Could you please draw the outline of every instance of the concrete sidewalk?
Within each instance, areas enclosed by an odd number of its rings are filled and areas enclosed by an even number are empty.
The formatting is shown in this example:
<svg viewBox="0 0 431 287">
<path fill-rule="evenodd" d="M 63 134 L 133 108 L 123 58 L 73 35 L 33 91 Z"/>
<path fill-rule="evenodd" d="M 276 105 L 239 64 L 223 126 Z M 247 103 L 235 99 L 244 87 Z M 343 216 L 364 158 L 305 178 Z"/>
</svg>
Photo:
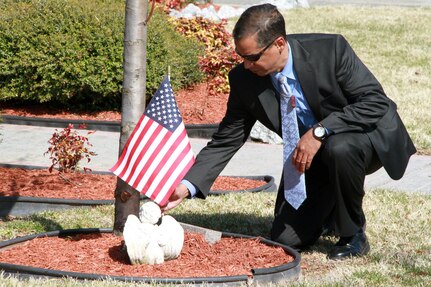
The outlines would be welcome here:
<svg viewBox="0 0 431 287">
<path fill-rule="evenodd" d="M 0 164 L 9 164 L 45 166 L 50 166 L 49 157 L 43 155 L 49 146 L 47 142 L 56 128 L 41 127 L 18 125 L 0 124 L 0 151 Z M 222 175 L 258 176 L 263 175 L 270 175 L 274 177 L 277 186 L 280 180 L 282 162 L 282 145 L 266 144 L 251 142 L 247 142 L 244 146 L 233 158 L 223 171 Z M 395 181 L 388 176 L 383 168 L 366 178 L 366 189 L 377 188 L 387 188 L 395 191 L 414 192 L 419 192 L 431 195 L 431 156 L 413 155 L 405 174 L 401 180 Z M 89 141 L 93 146 L 92 150 L 98 153 L 88 165 L 83 165 L 98 171 L 106 171 L 115 164 L 118 157 L 119 143 L 119 132 L 112 132 L 97 131 L 89 136 Z M 207 143 L 209 139 L 199 139 L 190 139 L 194 153 L 197 154 Z M 80 135 L 85 135 L 85 131 L 79 131 Z"/>
</svg>

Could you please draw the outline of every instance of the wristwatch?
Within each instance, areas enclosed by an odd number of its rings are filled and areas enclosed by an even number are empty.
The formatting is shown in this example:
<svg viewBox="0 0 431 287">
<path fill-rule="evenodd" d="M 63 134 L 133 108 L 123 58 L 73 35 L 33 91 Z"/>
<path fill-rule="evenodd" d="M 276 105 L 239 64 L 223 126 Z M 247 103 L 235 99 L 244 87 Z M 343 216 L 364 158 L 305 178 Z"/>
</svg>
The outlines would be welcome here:
<svg viewBox="0 0 431 287">
<path fill-rule="evenodd" d="M 326 138 L 327 134 L 326 129 L 319 123 L 313 126 L 313 136 L 320 141 L 322 141 Z"/>
</svg>

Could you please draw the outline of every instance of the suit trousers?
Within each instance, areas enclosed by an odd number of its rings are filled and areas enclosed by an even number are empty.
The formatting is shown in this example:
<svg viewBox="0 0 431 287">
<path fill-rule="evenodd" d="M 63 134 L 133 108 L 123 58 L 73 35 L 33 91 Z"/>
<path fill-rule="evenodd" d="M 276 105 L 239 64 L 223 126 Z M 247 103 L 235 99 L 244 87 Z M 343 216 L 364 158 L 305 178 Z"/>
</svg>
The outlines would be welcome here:
<svg viewBox="0 0 431 287">
<path fill-rule="evenodd" d="M 378 170 L 382 165 L 367 135 L 363 133 L 342 133 L 329 136 L 324 142 L 315 156 L 309 169 L 305 173 L 307 198 L 297 211 L 284 199 L 283 178 L 278 192 L 274 213 L 275 216 L 271 231 L 272 240 L 294 247 L 303 248 L 313 244 L 322 234 L 323 226 L 329 222 L 334 225 L 335 233 L 342 237 L 352 236 L 365 225 L 365 217 L 362 207 L 362 203 L 364 195 L 364 186 L 365 176 Z"/>
</svg>

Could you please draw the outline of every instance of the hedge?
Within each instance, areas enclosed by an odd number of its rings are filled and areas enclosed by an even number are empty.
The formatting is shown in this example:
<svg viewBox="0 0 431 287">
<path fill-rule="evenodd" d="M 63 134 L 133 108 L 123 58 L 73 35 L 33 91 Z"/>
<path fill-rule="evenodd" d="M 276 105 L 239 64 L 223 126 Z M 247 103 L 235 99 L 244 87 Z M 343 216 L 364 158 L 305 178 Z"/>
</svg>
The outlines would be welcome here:
<svg viewBox="0 0 431 287">
<path fill-rule="evenodd" d="M 38 102 L 43 103 L 47 102 L 86 108 L 93 107 L 118 109 L 121 102 L 121 94 L 125 0 L 95 0 L 91 1 L 65 0 L 3 0 L 0 4 L 0 68 L 0 101 Z M 175 90 L 200 81 L 204 76 L 198 67 L 198 59 L 204 48 L 197 41 L 185 38 L 175 31 L 164 12 L 156 10 L 149 23 L 147 32 L 147 98 L 153 94 L 167 72 L 168 65 L 172 65 L 171 74 L 172 84 Z"/>
</svg>

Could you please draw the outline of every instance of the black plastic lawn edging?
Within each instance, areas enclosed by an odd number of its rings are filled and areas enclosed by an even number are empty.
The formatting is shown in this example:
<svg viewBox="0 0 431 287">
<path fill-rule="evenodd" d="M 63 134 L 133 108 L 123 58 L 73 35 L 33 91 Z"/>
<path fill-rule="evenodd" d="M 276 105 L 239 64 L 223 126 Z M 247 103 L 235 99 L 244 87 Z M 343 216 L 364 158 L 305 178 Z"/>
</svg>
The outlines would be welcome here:
<svg viewBox="0 0 431 287">
<path fill-rule="evenodd" d="M 269 175 L 265 175 L 263 176 L 230 176 L 228 177 L 235 178 L 242 178 L 254 180 L 264 181 L 267 183 L 263 185 L 255 188 L 254 188 L 242 190 L 211 190 L 208 195 L 220 195 L 230 193 L 234 193 L 255 192 L 272 192 L 276 191 L 277 187 L 275 183 L 274 177 L 273 177 Z"/>
<path fill-rule="evenodd" d="M 44 118 L 38 117 L 30 117 L 7 115 L 2 115 L 2 123 L 5 124 L 23 125 L 32 126 L 50 127 L 59 128 L 66 128 L 69 124 L 73 124 L 76 129 L 79 125 L 84 124 L 86 125 L 87 129 L 104 131 L 119 132 L 120 130 L 120 122 L 114 121 L 85 120 L 69 119 Z"/>
<path fill-rule="evenodd" d="M 91 200 L 73 199 L 51 198 L 36 197 L 14 196 L 0 196 L 0 217 L 13 216 L 27 216 L 31 214 L 49 210 L 54 211 L 80 207 L 92 207 L 102 205 L 110 205 L 115 203 L 115 199 L 109 200 Z M 220 191 L 214 190 L 210 191 L 209 195 L 218 195 L 232 193 L 261 192 L 272 192 L 277 189 L 273 176 L 265 175 L 263 176 L 229 176 L 227 177 L 242 178 L 265 181 L 266 183 L 259 187 L 242 190 L 226 190 Z M 33 169 L 47 169 L 47 167 L 39 166 L 26 165 L 4 164 L 0 163 L 0 167 L 10 168 Z M 92 171 L 93 174 L 98 174 L 113 175 L 113 173 L 108 171 Z M 146 196 L 141 194 L 140 200 L 148 199 Z"/>
<path fill-rule="evenodd" d="M 28 266 L 5 263 L 0 262 L 0 270 L 3 270 L 6 275 L 10 275 L 20 279 L 37 278 L 44 278 L 48 279 L 57 278 L 72 278 L 80 280 L 101 280 L 106 279 L 127 282 L 137 282 L 155 284 L 185 284 L 197 286 L 205 285 L 206 286 L 253 286 L 261 284 L 291 281 L 298 279 L 300 272 L 300 254 L 295 250 L 289 247 L 263 238 L 258 238 L 265 244 L 282 247 L 286 253 L 295 258 L 292 262 L 268 268 L 257 268 L 251 270 L 252 276 L 243 275 L 231 276 L 205 277 L 157 278 L 145 277 L 114 276 L 99 274 L 95 274 L 46 269 Z M 62 237 L 80 234 L 103 233 L 113 233 L 112 229 L 88 228 L 90 229 L 78 229 L 60 230 L 25 236 L 1 242 L 0 243 L 0 253 L 3 249 L 7 249 L 33 239 L 43 237 Z M 222 237 L 249 238 L 256 238 L 254 237 L 232 233 L 226 233 L 222 232 Z M 205 232 L 206 228 L 195 227 Z"/>
<path fill-rule="evenodd" d="M 109 205 L 114 204 L 114 200 L 88 200 L 72 199 L 50 198 L 24 197 L 26 196 L 0 196 L 0 217 L 13 216 L 25 216 L 36 213 L 46 211 L 51 211 L 62 210 L 71 208 L 86 207 L 92 207 L 102 205 Z"/>
<path fill-rule="evenodd" d="M 82 124 L 86 125 L 86 129 L 91 130 L 95 130 L 111 132 L 120 132 L 121 128 L 121 122 L 117 121 L 82 120 L 70 119 L 57 119 L 51 118 L 29 117 L 6 115 L 2 115 L 2 124 L 9 124 L 19 125 L 38 126 L 45 127 L 64 128 L 71 124 L 73 124 L 76 129 Z M 190 138 L 211 138 L 212 134 L 217 131 L 218 124 L 186 124 L 185 126 L 187 133 Z"/>
</svg>

